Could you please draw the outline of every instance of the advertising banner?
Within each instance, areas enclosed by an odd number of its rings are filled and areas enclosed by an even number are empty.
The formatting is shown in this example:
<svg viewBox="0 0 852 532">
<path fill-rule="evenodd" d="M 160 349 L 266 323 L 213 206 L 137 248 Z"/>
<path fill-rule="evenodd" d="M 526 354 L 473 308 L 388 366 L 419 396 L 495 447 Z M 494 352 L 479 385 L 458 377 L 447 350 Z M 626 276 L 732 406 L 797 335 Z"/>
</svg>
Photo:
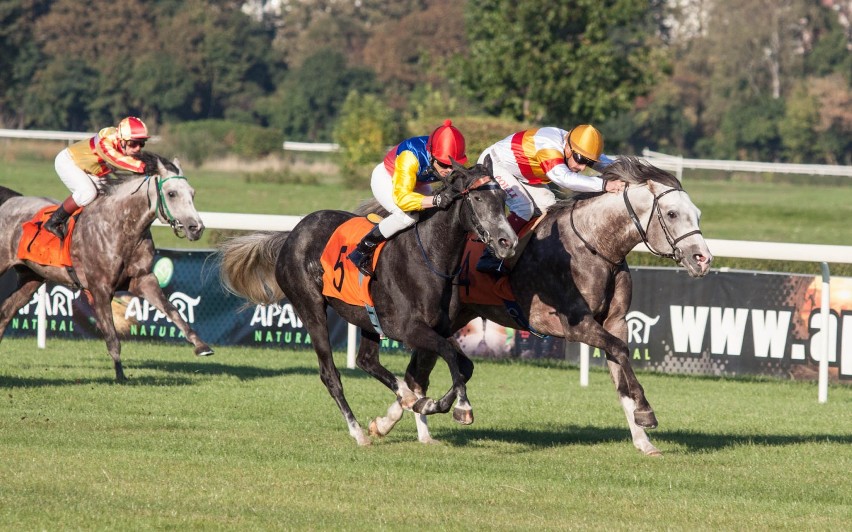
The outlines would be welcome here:
<svg viewBox="0 0 852 532">
<path fill-rule="evenodd" d="M 820 309 L 822 282 L 819 276 L 751 272 L 713 271 L 702 279 L 692 279 L 682 269 L 668 268 L 633 268 L 634 289 L 631 310 L 627 317 L 631 360 L 635 367 L 663 372 L 708 375 L 737 375 L 752 374 L 814 378 L 824 340 L 828 341 L 831 376 L 852 382 L 852 278 L 831 278 L 830 311 L 828 323 L 824 325 Z M 298 316 L 288 301 L 274 306 L 246 305 L 243 300 L 225 292 L 219 284 L 218 269 L 209 251 L 157 250 L 154 269 L 164 293 L 205 341 L 213 345 L 232 345 L 311 349 L 311 339 Z M 475 356 L 531 358 L 547 357 L 579 362 L 580 346 L 555 338 L 542 338 L 477 319 L 457 334 L 459 343 L 467 353 Z M 122 339 L 174 342 L 186 341 L 176 326 L 146 300 L 119 292 L 112 302 L 115 323 Z M 48 342 L 51 338 L 100 339 L 91 309 L 82 293 L 63 286 L 48 285 L 47 312 Z M 36 296 L 12 318 L 5 335 L 35 337 L 37 328 L 36 309 L 38 301 Z M 329 319 L 331 339 L 335 350 L 346 350 L 346 324 L 330 310 Z M 4 299 L 14 288 L 14 271 L 0 278 L 0 294 Z M 592 349 L 592 362 L 604 365 L 604 354 Z M 400 344 L 386 339 L 384 348 L 403 349 Z"/>
</svg>

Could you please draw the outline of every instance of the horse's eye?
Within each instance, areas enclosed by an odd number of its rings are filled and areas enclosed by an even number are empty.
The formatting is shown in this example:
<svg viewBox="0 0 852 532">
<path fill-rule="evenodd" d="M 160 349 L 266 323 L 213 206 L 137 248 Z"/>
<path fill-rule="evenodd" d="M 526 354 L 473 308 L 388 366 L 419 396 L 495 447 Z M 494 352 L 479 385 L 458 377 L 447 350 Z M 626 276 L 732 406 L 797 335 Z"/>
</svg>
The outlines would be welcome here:
<svg viewBox="0 0 852 532">
<path fill-rule="evenodd" d="M 674 211 L 668 211 L 667 213 L 667 217 L 672 220 L 676 219 L 678 216 L 678 214 Z"/>
<path fill-rule="evenodd" d="M 178 195 L 173 191 L 170 191 L 169 193 L 168 191 L 168 197 L 170 198 L 174 198 Z"/>
</svg>

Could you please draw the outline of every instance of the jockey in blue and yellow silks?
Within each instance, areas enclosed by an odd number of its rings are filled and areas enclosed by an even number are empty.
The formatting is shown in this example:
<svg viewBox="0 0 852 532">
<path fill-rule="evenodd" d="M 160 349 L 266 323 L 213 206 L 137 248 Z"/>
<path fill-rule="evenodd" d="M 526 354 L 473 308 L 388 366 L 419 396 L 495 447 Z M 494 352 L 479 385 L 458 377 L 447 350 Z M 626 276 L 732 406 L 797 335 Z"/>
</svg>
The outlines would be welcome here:
<svg viewBox="0 0 852 532">
<path fill-rule="evenodd" d="M 440 178 L 447 178 L 452 171 L 452 160 L 464 165 L 468 161 L 465 152 L 465 139 L 458 129 L 453 126 L 451 120 L 445 120 L 431 135 L 414 137 L 405 140 L 390 150 L 382 162 L 372 172 L 371 187 L 375 198 L 390 214 L 369 232 L 348 257 L 364 275 L 372 275 L 371 261 L 376 246 L 397 233 L 416 224 L 418 217 L 418 212 L 431 207 L 448 208 L 452 200 L 450 191 L 432 196 L 430 184 Z"/>
<path fill-rule="evenodd" d="M 138 117 L 126 117 L 115 127 L 102 128 L 94 137 L 77 142 L 60 152 L 55 159 L 55 169 L 60 178 L 72 193 L 57 209 L 43 227 L 61 239 L 65 237 L 65 225 L 68 219 L 78 208 L 90 204 L 97 196 L 99 188 L 95 181 L 110 173 L 115 169 L 141 174 L 145 173 L 145 165 L 138 157 L 149 137 L 146 125 Z"/>
</svg>

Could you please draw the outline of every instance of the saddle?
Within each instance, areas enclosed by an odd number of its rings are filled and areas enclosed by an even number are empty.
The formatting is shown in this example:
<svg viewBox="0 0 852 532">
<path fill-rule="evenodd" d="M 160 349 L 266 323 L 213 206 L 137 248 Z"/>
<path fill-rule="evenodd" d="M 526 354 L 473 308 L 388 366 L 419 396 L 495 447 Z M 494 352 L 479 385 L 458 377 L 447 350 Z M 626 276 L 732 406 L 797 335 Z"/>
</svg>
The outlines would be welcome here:
<svg viewBox="0 0 852 532">
<path fill-rule="evenodd" d="M 42 230 L 42 226 L 59 206 L 54 204 L 41 209 L 29 220 L 22 224 L 22 236 L 18 246 L 18 259 L 27 260 L 42 265 L 49 266 L 68 267 L 72 266 L 70 251 L 72 236 L 77 216 L 82 209 L 78 209 L 67 221 L 67 233 L 65 239 L 61 240 L 55 235 L 46 230 Z"/>
</svg>

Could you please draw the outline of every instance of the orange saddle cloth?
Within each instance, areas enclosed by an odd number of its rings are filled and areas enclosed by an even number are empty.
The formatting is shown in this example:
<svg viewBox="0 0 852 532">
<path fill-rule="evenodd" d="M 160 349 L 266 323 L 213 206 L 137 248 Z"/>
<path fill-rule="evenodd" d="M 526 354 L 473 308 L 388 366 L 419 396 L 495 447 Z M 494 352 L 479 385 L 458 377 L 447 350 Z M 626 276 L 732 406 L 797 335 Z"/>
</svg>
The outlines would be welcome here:
<svg viewBox="0 0 852 532">
<path fill-rule="evenodd" d="M 515 302 L 515 297 L 509 281 L 509 275 L 495 276 L 489 273 L 483 273 L 476 270 L 476 265 L 485 249 L 485 244 L 477 239 L 474 234 L 468 234 L 461 265 L 459 293 L 461 301 L 465 303 L 489 305 L 504 305 L 506 301 Z M 532 231 L 542 218 L 534 218 L 523 226 L 519 232 L 519 242 L 516 248 L 516 255 L 508 262 L 510 266 L 515 264 L 532 236 Z"/>
<path fill-rule="evenodd" d="M 72 263 L 70 253 L 71 237 L 76 220 L 74 215 L 80 212 L 80 208 L 68 219 L 66 238 L 62 240 L 42 228 L 53 213 L 60 206 L 56 205 L 50 205 L 37 212 L 34 217 L 23 224 L 22 236 L 18 246 L 18 258 L 22 260 L 28 260 L 41 265 L 70 267 Z"/>
<path fill-rule="evenodd" d="M 365 305 L 374 306 L 369 287 L 372 277 L 364 277 L 355 265 L 347 257 L 357 246 L 361 240 L 375 225 L 364 217 L 357 217 L 349 220 L 338 227 L 329 239 L 320 259 L 323 269 L 323 295 L 341 300 L 349 304 L 361 306 Z M 377 245 L 373 258 L 372 265 L 374 269 L 386 242 Z"/>
<path fill-rule="evenodd" d="M 468 234 L 459 277 L 459 292 L 460 298 L 463 303 L 490 305 L 503 305 L 505 300 L 514 301 L 515 298 L 510 284 L 508 275 L 503 275 L 498 277 L 488 273 L 483 273 L 476 270 L 476 265 L 486 246 L 473 234 Z"/>
</svg>

